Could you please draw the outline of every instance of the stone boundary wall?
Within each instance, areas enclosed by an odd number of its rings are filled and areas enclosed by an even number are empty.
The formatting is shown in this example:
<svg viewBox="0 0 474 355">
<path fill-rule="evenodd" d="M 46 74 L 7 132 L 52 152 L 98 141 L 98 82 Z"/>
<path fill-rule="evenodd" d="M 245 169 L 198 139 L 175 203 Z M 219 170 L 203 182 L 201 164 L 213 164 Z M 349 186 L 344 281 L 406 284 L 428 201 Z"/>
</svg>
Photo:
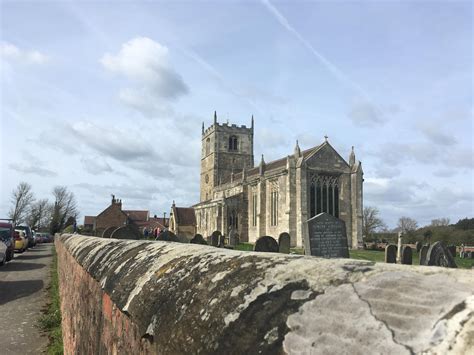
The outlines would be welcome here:
<svg viewBox="0 0 474 355">
<path fill-rule="evenodd" d="M 65 354 L 272 354 L 289 353 L 306 354 L 333 353 L 368 354 L 383 353 L 410 354 L 415 353 L 460 354 L 474 352 L 474 273 L 468 270 L 372 263 L 347 259 L 328 260 L 311 257 L 227 250 L 207 246 L 166 242 L 120 240 L 72 235 L 57 236 L 55 243 L 58 255 L 63 334 Z"/>
</svg>

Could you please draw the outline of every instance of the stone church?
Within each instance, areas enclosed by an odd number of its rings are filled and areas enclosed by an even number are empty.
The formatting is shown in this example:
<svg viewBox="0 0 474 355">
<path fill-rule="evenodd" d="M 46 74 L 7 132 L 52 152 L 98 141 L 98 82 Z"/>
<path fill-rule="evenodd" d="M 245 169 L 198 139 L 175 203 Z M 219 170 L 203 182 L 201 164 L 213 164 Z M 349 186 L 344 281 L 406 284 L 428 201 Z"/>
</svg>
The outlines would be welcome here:
<svg viewBox="0 0 474 355">
<path fill-rule="evenodd" d="M 211 235 L 213 231 L 218 230 L 227 235 L 231 229 L 236 230 L 242 242 L 255 242 L 260 236 L 269 235 L 277 238 L 281 232 L 290 233 L 292 246 L 302 247 L 307 236 L 307 220 L 320 213 L 326 212 L 343 220 L 346 224 L 348 245 L 354 249 L 362 245 L 363 173 L 361 163 L 356 160 L 353 148 L 347 163 L 329 143 L 327 137 L 323 143 L 302 151 L 297 142 L 293 152 L 287 156 L 271 162 L 265 162 L 263 154 L 258 166 L 254 166 L 254 118 L 249 127 L 226 123 L 218 123 L 216 113 L 214 113 L 214 123 L 206 130 L 202 125 L 202 140 L 200 190 L 200 202 L 193 206 L 195 211 L 197 232 L 205 236 Z"/>
</svg>

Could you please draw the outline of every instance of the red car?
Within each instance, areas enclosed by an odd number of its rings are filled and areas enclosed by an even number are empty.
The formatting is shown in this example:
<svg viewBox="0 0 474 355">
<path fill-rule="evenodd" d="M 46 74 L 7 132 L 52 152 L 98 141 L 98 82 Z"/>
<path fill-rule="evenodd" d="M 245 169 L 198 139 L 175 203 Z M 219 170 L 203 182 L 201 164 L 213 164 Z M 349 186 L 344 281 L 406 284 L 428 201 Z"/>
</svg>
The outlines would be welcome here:
<svg viewBox="0 0 474 355">
<path fill-rule="evenodd" d="M 1 221 L 0 224 L 0 241 L 2 241 L 7 246 L 6 257 L 6 261 L 8 261 L 12 260 L 14 256 L 15 242 L 14 231 L 14 227 L 12 223 L 10 222 L 5 222 Z M 7 221 L 9 220 L 4 220 Z"/>
</svg>

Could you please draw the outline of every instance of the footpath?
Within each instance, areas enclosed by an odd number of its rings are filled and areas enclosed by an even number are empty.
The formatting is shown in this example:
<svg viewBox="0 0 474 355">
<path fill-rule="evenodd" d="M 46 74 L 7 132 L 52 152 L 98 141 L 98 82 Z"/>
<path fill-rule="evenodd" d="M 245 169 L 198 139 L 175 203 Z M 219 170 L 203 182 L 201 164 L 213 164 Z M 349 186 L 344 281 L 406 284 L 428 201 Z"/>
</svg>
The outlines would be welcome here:
<svg viewBox="0 0 474 355">
<path fill-rule="evenodd" d="M 0 354 L 41 354 L 46 348 L 48 341 L 47 335 L 41 333 L 37 326 L 37 322 L 43 308 L 47 302 L 49 296 L 46 289 L 50 282 L 50 269 L 52 261 L 53 244 L 41 244 L 21 254 L 15 254 L 15 258 L 0 268 Z"/>
</svg>

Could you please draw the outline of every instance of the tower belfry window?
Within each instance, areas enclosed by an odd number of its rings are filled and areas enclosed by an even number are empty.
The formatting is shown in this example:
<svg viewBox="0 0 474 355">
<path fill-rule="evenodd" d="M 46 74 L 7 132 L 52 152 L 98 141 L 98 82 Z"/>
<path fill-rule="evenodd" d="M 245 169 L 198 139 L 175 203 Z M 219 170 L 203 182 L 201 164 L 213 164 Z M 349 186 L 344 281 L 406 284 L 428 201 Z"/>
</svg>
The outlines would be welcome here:
<svg viewBox="0 0 474 355">
<path fill-rule="evenodd" d="M 228 150 L 231 151 L 237 151 L 238 149 L 238 138 L 235 136 L 231 136 L 229 137 L 229 141 Z"/>
<path fill-rule="evenodd" d="M 206 156 L 210 154 L 210 138 L 207 138 L 206 141 L 205 149 L 206 151 Z"/>
</svg>

